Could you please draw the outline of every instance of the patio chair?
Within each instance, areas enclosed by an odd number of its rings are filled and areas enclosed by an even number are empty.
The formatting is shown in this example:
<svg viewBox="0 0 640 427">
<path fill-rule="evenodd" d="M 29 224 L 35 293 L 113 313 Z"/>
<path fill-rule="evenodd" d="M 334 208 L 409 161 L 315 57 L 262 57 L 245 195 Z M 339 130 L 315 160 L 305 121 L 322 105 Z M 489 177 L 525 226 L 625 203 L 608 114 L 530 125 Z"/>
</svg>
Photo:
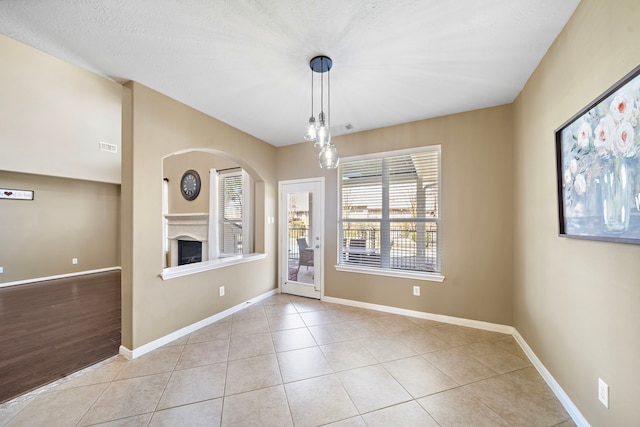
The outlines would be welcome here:
<svg viewBox="0 0 640 427">
<path fill-rule="evenodd" d="M 348 261 L 355 263 L 361 263 L 366 260 L 366 240 L 364 239 L 351 238 L 349 242 L 348 251 L 349 249 Z"/>
<path fill-rule="evenodd" d="M 308 246 L 306 238 L 298 238 L 297 240 L 299 251 L 299 258 L 298 267 L 297 271 L 299 272 L 301 266 L 306 266 L 308 271 L 309 266 L 314 267 L 314 250 Z"/>
</svg>

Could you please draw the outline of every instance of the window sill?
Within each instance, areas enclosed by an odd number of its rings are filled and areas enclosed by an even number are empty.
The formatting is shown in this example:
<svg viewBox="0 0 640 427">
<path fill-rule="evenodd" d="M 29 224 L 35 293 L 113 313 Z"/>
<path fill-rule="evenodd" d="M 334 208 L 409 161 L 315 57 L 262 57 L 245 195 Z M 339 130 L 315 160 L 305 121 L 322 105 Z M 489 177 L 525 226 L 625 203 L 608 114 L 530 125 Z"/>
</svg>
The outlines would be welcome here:
<svg viewBox="0 0 640 427">
<path fill-rule="evenodd" d="M 225 257 L 197 263 L 165 268 L 162 272 L 160 276 L 163 280 L 167 280 L 175 278 L 226 267 L 267 258 L 265 253 L 256 253 L 254 254 L 249 254 L 229 257 Z"/>
<path fill-rule="evenodd" d="M 337 271 L 386 276 L 398 278 L 398 277 L 412 279 L 439 282 L 444 282 L 445 276 L 436 273 L 418 272 L 400 270 L 390 269 L 385 269 L 361 267 L 337 265 L 335 267 Z"/>
</svg>

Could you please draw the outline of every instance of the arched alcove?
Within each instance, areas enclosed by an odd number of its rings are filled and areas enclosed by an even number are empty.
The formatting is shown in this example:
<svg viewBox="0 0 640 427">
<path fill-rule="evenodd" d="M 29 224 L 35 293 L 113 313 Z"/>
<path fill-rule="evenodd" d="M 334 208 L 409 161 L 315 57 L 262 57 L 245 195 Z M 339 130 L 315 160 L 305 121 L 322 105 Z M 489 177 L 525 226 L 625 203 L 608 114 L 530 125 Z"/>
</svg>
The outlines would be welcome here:
<svg viewBox="0 0 640 427">
<path fill-rule="evenodd" d="M 264 218 L 264 186 L 261 178 L 249 164 L 226 153 L 212 149 L 190 149 L 172 153 L 162 159 L 163 181 L 163 262 L 164 272 L 186 268 L 186 264 L 209 263 L 213 269 L 215 264 L 229 262 L 230 258 L 247 256 L 264 250 L 264 228 L 258 218 Z M 187 197 L 181 193 L 181 180 L 188 171 L 198 178 L 199 192 L 196 197 Z"/>
</svg>

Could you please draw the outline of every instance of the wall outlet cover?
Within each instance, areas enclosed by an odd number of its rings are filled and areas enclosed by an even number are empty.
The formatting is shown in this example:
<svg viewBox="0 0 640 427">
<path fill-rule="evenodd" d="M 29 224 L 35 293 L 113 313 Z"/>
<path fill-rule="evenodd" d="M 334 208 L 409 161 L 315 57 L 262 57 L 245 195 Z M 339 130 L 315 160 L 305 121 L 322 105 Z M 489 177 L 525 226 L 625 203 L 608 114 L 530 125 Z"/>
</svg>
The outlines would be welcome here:
<svg viewBox="0 0 640 427">
<path fill-rule="evenodd" d="M 598 380 L 598 397 L 601 403 L 607 408 L 609 408 L 609 388 L 607 384 L 600 378 Z"/>
</svg>

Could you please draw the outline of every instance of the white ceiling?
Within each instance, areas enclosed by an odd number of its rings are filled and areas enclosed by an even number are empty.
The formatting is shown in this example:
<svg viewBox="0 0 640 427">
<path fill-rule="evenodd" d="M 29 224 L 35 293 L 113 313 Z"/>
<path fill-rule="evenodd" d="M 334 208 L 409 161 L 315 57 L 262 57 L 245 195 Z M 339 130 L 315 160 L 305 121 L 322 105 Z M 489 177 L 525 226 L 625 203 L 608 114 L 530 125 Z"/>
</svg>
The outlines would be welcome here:
<svg viewBox="0 0 640 427">
<path fill-rule="evenodd" d="M 8 0 L 0 2 L 0 33 L 99 74 L 119 80 L 135 80 L 278 147 L 303 141 L 304 127 L 310 115 L 311 75 L 309 60 L 317 54 L 326 54 L 334 60 L 331 72 L 331 126 L 337 129 L 350 122 L 354 132 L 513 102 L 577 6 L 580 0 L 149 0 Z"/>
</svg>

